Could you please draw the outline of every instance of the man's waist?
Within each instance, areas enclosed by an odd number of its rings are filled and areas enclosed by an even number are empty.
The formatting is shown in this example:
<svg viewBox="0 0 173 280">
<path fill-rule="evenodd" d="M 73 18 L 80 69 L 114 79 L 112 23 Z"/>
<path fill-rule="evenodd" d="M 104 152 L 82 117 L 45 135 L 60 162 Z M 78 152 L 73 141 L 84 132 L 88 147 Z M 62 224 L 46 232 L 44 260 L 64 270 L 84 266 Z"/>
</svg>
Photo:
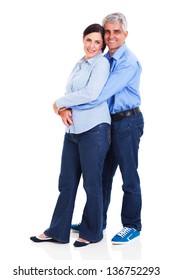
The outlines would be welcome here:
<svg viewBox="0 0 173 280">
<path fill-rule="evenodd" d="M 137 107 L 135 108 L 119 112 L 115 114 L 111 114 L 111 118 L 113 121 L 117 121 L 123 119 L 125 117 L 129 117 L 137 114 L 141 112 L 139 107 Z"/>
</svg>

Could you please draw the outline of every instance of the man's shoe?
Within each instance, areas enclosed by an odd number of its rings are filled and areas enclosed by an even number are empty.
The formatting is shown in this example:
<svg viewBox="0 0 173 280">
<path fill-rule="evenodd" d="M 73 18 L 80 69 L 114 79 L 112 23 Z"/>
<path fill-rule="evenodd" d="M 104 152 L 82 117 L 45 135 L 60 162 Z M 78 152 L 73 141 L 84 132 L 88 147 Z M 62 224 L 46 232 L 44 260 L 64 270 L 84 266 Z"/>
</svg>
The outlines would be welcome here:
<svg viewBox="0 0 173 280">
<path fill-rule="evenodd" d="M 123 229 L 113 237 L 111 241 L 112 241 L 112 244 L 123 244 L 127 243 L 140 235 L 140 232 L 133 228 L 123 227 Z"/>
<path fill-rule="evenodd" d="M 71 225 L 71 229 L 75 232 L 79 232 L 80 224 L 81 223 L 77 224 L 73 224 Z"/>
</svg>

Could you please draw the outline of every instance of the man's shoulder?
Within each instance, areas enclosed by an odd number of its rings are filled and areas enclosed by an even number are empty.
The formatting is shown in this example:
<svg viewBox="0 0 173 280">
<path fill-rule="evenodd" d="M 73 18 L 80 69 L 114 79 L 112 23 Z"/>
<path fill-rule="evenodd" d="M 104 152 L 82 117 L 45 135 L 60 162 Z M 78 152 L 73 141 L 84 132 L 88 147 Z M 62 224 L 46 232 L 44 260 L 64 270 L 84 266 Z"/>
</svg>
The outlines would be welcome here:
<svg viewBox="0 0 173 280">
<path fill-rule="evenodd" d="M 124 50 L 124 55 L 126 58 L 127 59 L 131 61 L 135 61 L 134 62 L 138 61 L 139 63 L 139 60 L 137 56 L 135 54 L 131 49 L 127 47 L 125 51 Z"/>
<path fill-rule="evenodd" d="M 136 72 L 136 69 L 142 69 L 141 63 L 140 62 L 136 55 L 131 51 L 131 49 L 126 46 L 123 50 L 123 52 L 121 48 L 121 53 L 119 53 L 119 56 L 117 60 L 115 61 L 117 61 L 116 65 L 116 69 L 120 67 L 121 68 L 129 68 L 130 66 L 130 69 L 134 69 Z"/>
</svg>

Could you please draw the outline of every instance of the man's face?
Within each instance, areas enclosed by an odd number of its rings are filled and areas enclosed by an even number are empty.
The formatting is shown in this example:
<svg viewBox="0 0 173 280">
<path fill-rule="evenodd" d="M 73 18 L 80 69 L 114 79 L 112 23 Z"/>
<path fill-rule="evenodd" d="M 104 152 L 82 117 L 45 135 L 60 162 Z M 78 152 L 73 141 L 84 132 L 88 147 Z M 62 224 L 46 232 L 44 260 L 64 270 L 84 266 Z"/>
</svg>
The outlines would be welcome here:
<svg viewBox="0 0 173 280">
<path fill-rule="evenodd" d="M 104 26 L 105 32 L 104 39 L 107 46 L 108 46 L 110 55 L 112 55 L 116 50 L 122 46 L 125 41 L 126 38 L 128 34 L 128 32 L 123 32 L 121 24 L 118 22 L 114 24 L 107 22 Z"/>
</svg>

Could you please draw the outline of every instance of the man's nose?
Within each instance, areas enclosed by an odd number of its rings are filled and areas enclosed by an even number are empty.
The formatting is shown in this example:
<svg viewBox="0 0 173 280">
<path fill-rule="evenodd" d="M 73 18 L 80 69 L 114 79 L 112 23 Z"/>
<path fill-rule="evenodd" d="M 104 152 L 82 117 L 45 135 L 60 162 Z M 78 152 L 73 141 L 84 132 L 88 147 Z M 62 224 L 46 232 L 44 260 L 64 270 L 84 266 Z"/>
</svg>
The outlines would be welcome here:
<svg viewBox="0 0 173 280">
<path fill-rule="evenodd" d="M 114 33 L 112 32 L 109 33 L 109 38 L 113 38 L 114 37 Z"/>
</svg>

